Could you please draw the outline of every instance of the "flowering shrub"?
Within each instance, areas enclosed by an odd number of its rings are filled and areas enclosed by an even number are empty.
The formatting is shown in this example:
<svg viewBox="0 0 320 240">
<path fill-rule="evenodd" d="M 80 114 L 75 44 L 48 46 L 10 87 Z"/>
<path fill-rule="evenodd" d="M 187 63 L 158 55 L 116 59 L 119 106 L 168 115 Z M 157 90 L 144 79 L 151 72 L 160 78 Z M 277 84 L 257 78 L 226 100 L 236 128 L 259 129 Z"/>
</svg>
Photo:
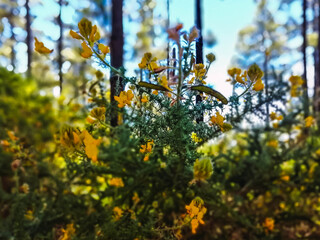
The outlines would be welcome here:
<svg viewBox="0 0 320 240">
<path fill-rule="evenodd" d="M 194 42 L 198 37 L 198 30 L 194 27 L 189 32 L 183 31 L 182 24 L 168 30 L 168 35 L 178 53 L 176 59 L 170 59 L 170 64 L 164 64 L 150 53 L 145 53 L 138 66 L 145 74 L 139 78 L 126 76 L 123 69 L 117 69 L 110 65 L 106 57 L 110 52 L 109 47 L 100 43 L 99 29 L 85 18 L 79 22 L 77 31 L 70 30 L 71 37 L 79 41 L 82 48 L 80 55 L 84 58 L 93 58 L 108 71 L 119 77 L 118 84 L 126 87 L 111 100 L 117 102 L 114 107 L 106 98 L 107 90 L 100 86 L 100 91 L 94 90 L 98 85 L 93 83 L 88 91 L 88 104 L 84 107 L 78 106 L 79 113 L 66 117 L 66 110 L 57 111 L 48 107 L 33 118 L 39 117 L 40 126 L 48 120 L 47 128 L 24 133 L 22 129 L 29 124 L 24 122 L 22 128 L 14 129 L 19 125 L 13 114 L 5 117 L 6 131 L 1 131 L 0 155 L 9 186 L 1 197 L 1 217 L 4 223 L 0 228 L 0 237 L 23 239 L 230 239 L 275 239 L 283 236 L 289 239 L 298 232 L 302 238 L 318 234 L 316 227 L 320 220 L 316 214 L 319 196 L 315 193 L 319 171 L 318 163 L 320 143 L 312 144 L 317 138 L 305 135 L 303 129 L 307 128 L 313 131 L 314 121 L 312 116 L 299 120 L 299 113 L 295 115 L 297 136 L 286 141 L 280 140 L 281 134 L 291 132 L 293 125 L 285 122 L 292 117 L 273 111 L 270 116 L 274 127 L 272 131 L 265 133 L 260 129 L 234 135 L 235 146 L 230 147 L 227 132 L 237 127 L 246 114 L 250 114 L 262 106 L 262 102 L 253 107 L 253 98 L 261 97 L 264 86 L 262 82 L 263 72 L 255 63 L 246 70 L 235 68 L 228 70 L 231 83 L 242 90 L 228 99 L 220 92 L 206 85 L 207 73 L 216 56 L 208 53 L 205 63 L 196 63 L 193 51 Z M 43 131 L 48 131 L 47 139 L 42 134 L 38 141 L 30 141 L 33 147 L 25 146 L 22 137 L 36 136 Z M 301 81 L 291 78 L 291 97 L 297 97 Z M 44 55 L 53 52 L 36 39 L 35 50 Z M 111 119 L 110 111 L 117 106 L 118 124 L 115 128 L 109 124 Z M 285 221 L 301 211 L 304 215 L 293 223 Z M 243 108 L 240 102 L 242 98 L 248 102 Z M 213 138 L 216 145 L 206 145 Z M 216 139 L 222 135 L 223 139 L 219 144 Z M 101 79 L 102 72 L 97 71 L 97 77 Z M 37 102 L 46 101 L 38 96 Z M 202 102 L 195 102 L 200 95 Z M 57 118 L 66 124 L 57 123 Z M 37 151 L 38 143 L 41 151 Z"/>
</svg>

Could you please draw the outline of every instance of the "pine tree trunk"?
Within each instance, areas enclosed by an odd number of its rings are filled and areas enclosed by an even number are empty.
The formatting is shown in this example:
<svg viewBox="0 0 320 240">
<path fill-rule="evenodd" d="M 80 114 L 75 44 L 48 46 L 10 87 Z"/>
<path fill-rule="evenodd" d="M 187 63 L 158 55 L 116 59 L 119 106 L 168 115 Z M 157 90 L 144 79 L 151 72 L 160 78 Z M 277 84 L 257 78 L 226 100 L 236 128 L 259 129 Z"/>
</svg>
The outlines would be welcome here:
<svg viewBox="0 0 320 240">
<path fill-rule="evenodd" d="M 123 64 L 123 47 L 124 43 L 123 30 L 123 14 L 122 10 L 123 6 L 123 0 L 112 0 L 112 30 L 110 46 L 111 54 L 111 65 L 116 68 L 120 68 Z M 111 126 L 117 126 L 118 122 L 118 114 L 117 103 L 114 99 L 114 96 L 116 96 L 122 91 L 124 87 L 122 83 L 122 79 L 118 76 L 111 72 L 110 84 L 110 88 L 111 94 L 110 93 L 111 101 Z"/>
<path fill-rule="evenodd" d="M 303 92 L 304 90 L 303 97 L 304 95 L 303 99 L 304 117 L 307 118 L 305 117 L 309 116 L 309 102 L 308 93 L 307 74 L 307 57 L 306 53 L 307 43 L 307 34 L 306 36 L 307 28 L 307 21 L 306 17 L 307 5 L 307 0 L 302 0 L 303 10 L 303 18 L 302 29 L 303 43 L 302 47 L 303 59 L 303 64 L 304 68 L 303 77 L 304 81 L 303 86 Z"/>
<path fill-rule="evenodd" d="M 318 33 L 318 42 L 314 52 L 314 68 L 315 74 L 314 93 L 314 112 L 320 122 L 320 73 L 320 0 L 318 0 L 316 5 L 316 1 L 314 4 L 314 17 L 315 15 L 314 24 L 314 31 Z"/>
<path fill-rule="evenodd" d="M 59 0 L 59 4 L 60 10 L 58 17 L 58 23 L 60 31 L 60 36 L 58 40 L 58 58 L 59 76 L 59 80 L 60 94 L 62 93 L 63 77 L 62 69 L 63 61 L 62 55 L 63 45 L 63 26 L 61 14 L 62 14 L 62 0 Z"/>
<path fill-rule="evenodd" d="M 29 4 L 29 0 L 26 0 L 25 4 L 26 14 L 26 30 L 27 34 L 26 38 L 27 52 L 27 77 L 31 77 L 31 71 L 32 53 L 32 39 L 31 24 L 31 20 Z"/>
<path fill-rule="evenodd" d="M 202 15 L 202 11 L 201 0 L 196 0 L 196 26 L 199 31 L 199 37 L 196 43 L 196 64 L 203 63 L 203 46 L 202 27 L 202 18 L 201 20 Z M 198 104 L 200 105 L 202 101 L 201 92 L 200 93 L 196 95 L 196 104 Z M 204 118 L 203 117 L 203 113 L 201 113 L 201 116 L 200 116 L 196 119 L 197 123 L 202 122 L 203 122 Z"/>
</svg>

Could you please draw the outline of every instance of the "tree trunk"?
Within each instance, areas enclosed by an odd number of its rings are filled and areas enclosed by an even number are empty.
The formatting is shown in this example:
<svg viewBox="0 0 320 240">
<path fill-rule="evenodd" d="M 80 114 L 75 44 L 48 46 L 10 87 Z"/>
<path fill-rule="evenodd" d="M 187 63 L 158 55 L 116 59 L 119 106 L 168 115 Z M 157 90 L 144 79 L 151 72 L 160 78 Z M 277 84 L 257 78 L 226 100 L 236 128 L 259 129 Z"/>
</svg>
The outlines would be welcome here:
<svg viewBox="0 0 320 240">
<path fill-rule="evenodd" d="M 58 60 L 59 74 L 59 78 L 60 94 L 62 93 L 63 75 L 62 70 L 63 60 L 62 56 L 63 44 L 63 24 L 61 15 L 62 13 L 62 4 L 63 6 L 62 0 L 59 0 L 59 4 L 60 10 L 58 17 L 58 23 L 60 31 L 60 36 L 58 40 Z"/>
<path fill-rule="evenodd" d="M 31 71 L 32 53 L 32 39 L 31 24 L 31 20 L 29 4 L 29 0 L 26 0 L 25 4 L 26 14 L 26 30 L 27 34 L 26 38 L 27 52 L 27 77 L 31 77 Z"/>
<path fill-rule="evenodd" d="M 201 0 L 196 0 L 196 26 L 199 31 L 199 37 L 197 41 L 196 42 L 196 64 L 203 63 L 203 46 L 202 27 L 202 18 L 201 20 L 202 15 L 202 11 Z M 198 104 L 200 105 L 202 101 L 201 92 L 198 92 L 200 93 L 196 95 L 196 104 Z M 203 122 L 204 118 L 203 119 L 203 114 L 201 111 L 201 115 L 196 119 L 196 123 Z"/>
<path fill-rule="evenodd" d="M 303 101 L 304 117 L 307 118 L 305 117 L 309 116 L 309 102 L 308 93 L 307 74 L 307 57 L 306 53 L 307 43 L 307 38 L 306 34 L 307 30 L 307 21 L 306 16 L 307 4 L 307 0 L 302 0 L 303 10 L 303 18 L 302 29 L 303 43 L 302 47 L 303 59 L 303 65 L 304 69 L 303 76 L 304 81 L 303 86 Z"/>
<path fill-rule="evenodd" d="M 318 119 L 319 122 L 320 120 L 320 0 L 318 0 L 316 5 L 316 1 L 313 8 L 315 17 L 314 22 L 314 31 L 318 33 L 318 42 L 314 52 L 314 69 L 315 73 L 314 92 L 314 110 L 315 114 Z"/>
<path fill-rule="evenodd" d="M 110 46 L 111 50 L 111 65 L 116 68 L 120 68 L 123 64 L 123 47 L 124 43 L 123 30 L 123 15 L 122 11 L 123 5 L 123 0 L 112 0 L 112 30 Z M 118 126 L 118 114 L 117 103 L 114 99 L 114 96 L 117 96 L 124 88 L 121 78 L 112 72 L 110 80 L 110 87 L 111 95 L 110 93 L 111 101 L 111 126 Z"/>
</svg>

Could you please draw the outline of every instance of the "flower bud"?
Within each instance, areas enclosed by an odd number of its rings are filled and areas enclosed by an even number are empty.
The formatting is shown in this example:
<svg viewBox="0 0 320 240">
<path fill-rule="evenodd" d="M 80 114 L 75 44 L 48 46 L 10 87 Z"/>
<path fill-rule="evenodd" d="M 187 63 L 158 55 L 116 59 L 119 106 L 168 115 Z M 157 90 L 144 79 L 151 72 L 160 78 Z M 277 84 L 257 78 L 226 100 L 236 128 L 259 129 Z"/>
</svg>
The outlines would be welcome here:
<svg viewBox="0 0 320 240">
<path fill-rule="evenodd" d="M 255 82 L 257 80 L 262 78 L 264 74 L 263 72 L 257 64 L 254 64 L 250 66 L 248 70 L 248 75 L 251 81 Z"/>
<path fill-rule="evenodd" d="M 210 159 L 208 158 L 202 158 L 201 160 L 197 159 L 194 164 L 193 170 L 194 174 L 194 179 L 197 180 L 205 181 L 205 180 L 210 178 L 213 172 L 213 167 Z"/>
<path fill-rule="evenodd" d="M 215 55 L 212 53 L 210 53 L 206 55 L 206 59 L 211 63 L 215 61 L 216 59 Z"/>
</svg>

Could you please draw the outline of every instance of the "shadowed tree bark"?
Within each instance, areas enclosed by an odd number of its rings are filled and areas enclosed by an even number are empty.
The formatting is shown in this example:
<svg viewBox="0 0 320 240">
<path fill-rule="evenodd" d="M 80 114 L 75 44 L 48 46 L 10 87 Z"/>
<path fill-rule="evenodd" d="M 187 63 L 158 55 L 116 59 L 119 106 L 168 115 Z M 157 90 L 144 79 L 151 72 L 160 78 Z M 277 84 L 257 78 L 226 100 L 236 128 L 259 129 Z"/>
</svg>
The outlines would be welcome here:
<svg viewBox="0 0 320 240">
<path fill-rule="evenodd" d="M 26 38 L 27 52 L 27 76 L 30 77 L 31 77 L 31 71 L 32 53 L 32 39 L 31 24 L 31 20 L 29 4 L 29 0 L 26 0 L 25 4 L 26 14 L 26 30 L 27 34 Z"/>
<path fill-rule="evenodd" d="M 62 0 L 59 0 L 59 5 L 60 9 L 58 17 L 58 23 L 60 32 L 60 36 L 58 40 L 58 58 L 59 76 L 59 80 L 60 94 L 62 93 L 63 77 L 62 69 L 63 61 L 62 55 L 63 45 L 63 24 L 61 16 L 62 12 L 62 8 L 63 4 Z"/>
<path fill-rule="evenodd" d="M 110 46 L 111 56 L 111 65 L 116 68 L 120 68 L 123 64 L 123 47 L 124 43 L 123 30 L 123 14 L 122 10 L 123 6 L 123 0 L 112 0 L 112 29 Z M 117 126 L 118 122 L 118 116 L 117 103 L 114 99 L 114 96 L 116 96 L 122 91 L 124 87 L 121 78 L 113 73 L 111 73 L 110 84 L 111 95 L 110 93 L 111 100 L 111 126 Z"/>
<path fill-rule="evenodd" d="M 314 20 L 313 24 L 314 28 L 314 32 L 318 32 L 318 38 L 317 47 L 315 48 L 314 55 L 314 69 L 315 73 L 314 86 L 314 110 L 316 117 L 317 115 L 318 120 L 320 120 L 320 115 L 319 117 L 320 111 L 320 36 L 320 0 L 315 0 L 313 6 L 314 16 Z"/>
<path fill-rule="evenodd" d="M 197 29 L 199 30 L 199 37 L 197 41 L 196 42 L 196 64 L 203 63 L 203 46 L 202 27 L 202 18 L 201 20 L 202 14 L 202 4 L 201 0 L 196 0 L 196 18 L 195 20 Z M 197 94 L 196 97 L 196 104 L 201 104 L 202 100 L 202 98 L 200 94 Z M 200 117 L 196 119 L 197 123 L 202 122 L 203 122 L 204 118 L 203 119 L 203 114 L 202 112 Z"/>
<path fill-rule="evenodd" d="M 303 15 L 302 30 L 303 43 L 302 45 L 303 61 L 303 65 L 304 69 L 303 76 L 304 81 L 303 86 L 303 99 L 304 117 L 307 118 L 305 117 L 309 116 L 309 102 L 308 93 L 307 74 L 307 57 L 306 53 L 307 43 L 307 34 L 306 36 L 307 28 L 307 20 L 306 16 L 307 6 L 307 0 L 302 0 Z"/>
</svg>

